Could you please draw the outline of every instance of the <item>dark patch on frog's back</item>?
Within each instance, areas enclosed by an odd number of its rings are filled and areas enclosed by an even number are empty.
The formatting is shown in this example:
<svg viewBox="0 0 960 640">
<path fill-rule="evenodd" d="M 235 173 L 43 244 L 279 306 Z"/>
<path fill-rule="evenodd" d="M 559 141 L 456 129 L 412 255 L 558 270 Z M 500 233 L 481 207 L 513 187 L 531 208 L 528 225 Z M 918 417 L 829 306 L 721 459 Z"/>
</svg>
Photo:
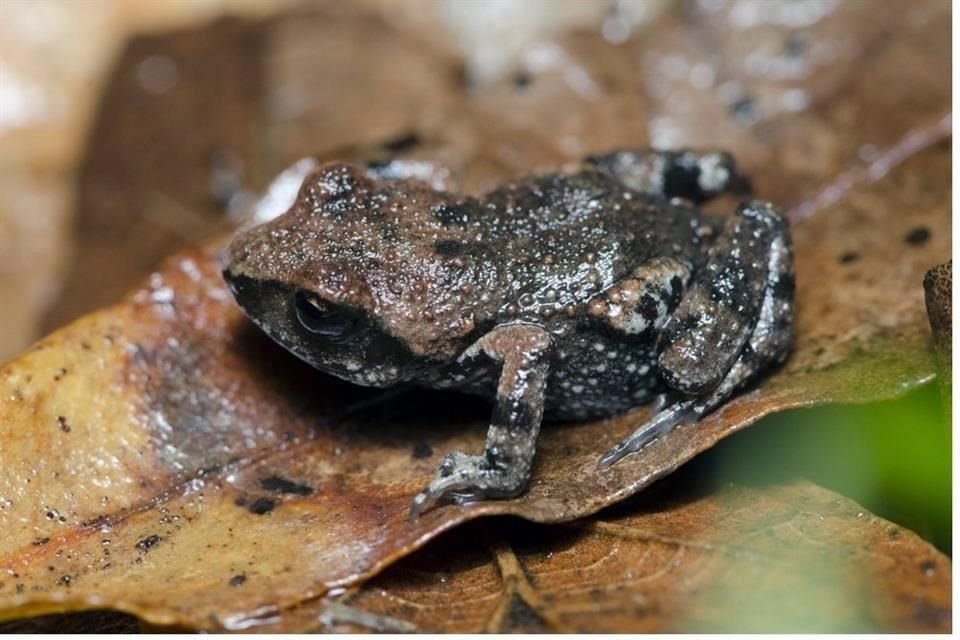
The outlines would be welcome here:
<svg viewBox="0 0 960 640">
<path fill-rule="evenodd" d="M 434 242 L 433 248 L 436 253 L 445 258 L 450 258 L 471 257 L 478 260 L 487 259 L 492 259 L 490 247 L 487 243 L 468 240 L 454 239 L 441 239 Z M 457 274 L 446 274 L 452 276 Z"/>
<path fill-rule="evenodd" d="M 446 257 L 455 257 L 463 255 L 467 249 L 466 243 L 458 240 L 437 240 L 434 244 L 434 250 L 440 255 Z"/>
<path fill-rule="evenodd" d="M 431 213 L 433 217 L 443 225 L 447 225 L 464 226 L 475 220 L 479 211 L 479 205 L 474 199 L 465 199 L 458 202 L 446 202 L 435 205 L 431 208 Z"/>
</svg>

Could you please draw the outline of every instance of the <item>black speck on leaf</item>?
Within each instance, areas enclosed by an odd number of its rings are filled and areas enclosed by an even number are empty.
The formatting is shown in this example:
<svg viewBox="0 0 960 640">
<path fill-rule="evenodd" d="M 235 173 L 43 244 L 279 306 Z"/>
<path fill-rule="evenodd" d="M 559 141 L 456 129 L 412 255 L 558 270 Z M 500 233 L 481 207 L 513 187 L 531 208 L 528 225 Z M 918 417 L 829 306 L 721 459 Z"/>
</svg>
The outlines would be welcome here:
<svg viewBox="0 0 960 640">
<path fill-rule="evenodd" d="M 431 457 L 434 454 L 432 449 L 425 441 L 419 441 L 413 446 L 412 455 L 413 459 L 423 459 Z"/>
<path fill-rule="evenodd" d="M 262 489 L 282 494 L 288 494 L 304 496 L 310 495 L 314 492 L 314 488 L 305 484 L 301 484 L 279 476 L 274 475 L 259 480 L 258 484 Z"/>
<path fill-rule="evenodd" d="M 152 534 L 140 540 L 136 544 L 136 548 L 143 552 L 146 552 L 160 542 L 161 538 L 158 534 Z"/>
<path fill-rule="evenodd" d="M 268 498 L 260 498 L 249 505 L 248 510 L 252 513 L 258 515 L 264 515 L 269 513 L 276 507 L 277 503 L 275 500 Z"/>
<path fill-rule="evenodd" d="M 757 118 L 757 110 L 753 100 L 745 97 L 733 102 L 730 106 L 730 111 L 734 118 L 744 124 L 752 124 Z"/>
<path fill-rule="evenodd" d="M 397 153 L 410 149 L 420 144 L 421 140 L 416 132 L 411 132 L 402 136 L 383 143 L 383 146 L 386 150 Z"/>
<path fill-rule="evenodd" d="M 858 260 L 860 256 L 857 252 L 852 251 L 842 254 L 839 259 L 840 263 L 845 264 L 849 264 Z"/>
<path fill-rule="evenodd" d="M 784 50 L 783 52 L 785 56 L 795 58 L 803 56 L 806 53 L 808 46 L 807 38 L 802 35 L 797 33 L 791 33 L 787 38 L 784 44 Z"/>
<path fill-rule="evenodd" d="M 520 90 L 527 88 L 531 84 L 532 78 L 530 74 L 525 72 L 518 72 L 512 77 L 513 85 L 515 89 Z"/>
<path fill-rule="evenodd" d="M 928 228 L 920 226 L 913 229 L 904 237 L 904 241 L 909 244 L 915 246 L 920 246 L 926 243 L 930 237 L 930 231 Z"/>
</svg>

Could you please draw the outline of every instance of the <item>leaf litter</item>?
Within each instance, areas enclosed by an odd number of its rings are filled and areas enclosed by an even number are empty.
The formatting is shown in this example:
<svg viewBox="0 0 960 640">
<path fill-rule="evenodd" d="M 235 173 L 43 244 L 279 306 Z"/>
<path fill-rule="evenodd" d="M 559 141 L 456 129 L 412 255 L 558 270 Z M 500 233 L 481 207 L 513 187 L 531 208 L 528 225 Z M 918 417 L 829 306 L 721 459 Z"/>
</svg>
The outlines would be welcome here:
<svg viewBox="0 0 960 640">
<path fill-rule="evenodd" d="M 638 492 L 730 434 L 777 410 L 837 402 L 863 402 L 896 396 L 931 379 L 936 371 L 921 286 L 925 271 L 950 255 L 949 85 L 942 53 L 950 38 L 933 2 L 912 9 L 923 28 L 891 30 L 898 16 L 862 15 L 851 2 L 811 27 L 810 43 L 847 28 L 848 53 L 789 83 L 806 86 L 810 101 L 798 110 L 763 107 L 785 92 L 783 79 L 754 74 L 717 17 L 684 22 L 668 15 L 648 39 L 636 37 L 620 48 L 599 41 L 596 34 L 573 34 L 556 44 L 567 52 L 562 64 L 535 75 L 526 95 L 498 86 L 444 98 L 462 106 L 421 127 L 424 144 L 409 151 L 409 157 L 447 166 L 461 188 L 475 191 L 534 167 L 557 166 L 595 148 L 647 144 L 673 131 L 672 145 L 722 146 L 736 153 L 759 192 L 794 212 L 798 312 L 796 349 L 785 366 L 694 426 L 683 427 L 601 474 L 596 471 L 597 457 L 647 416 L 644 408 L 608 420 L 544 428 L 530 489 L 517 499 L 437 508 L 412 523 L 406 518 L 410 502 L 446 451 L 481 449 L 488 409 L 476 400 L 423 392 L 344 413 L 344 406 L 366 406 L 372 395 L 308 369 L 256 332 L 237 311 L 220 279 L 215 248 L 187 251 L 172 258 L 121 303 L 86 316 L 52 335 L 0 369 L 0 564 L 0 618 L 107 606 L 134 613 L 152 624 L 214 630 L 296 629 L 297 611 L 332 590 L 365 589 L 369 578 L 450 528 L 483 515 L 514 515 L 545 524 L 581 519 Z M 743 102 L 725 103 L 719 92 L 695 87 L 651 72 L 635 87 L 637 69 L 667 57 L 710 62 L 721 50 L 728 64 L 714 72 L 756 97 L 745 122 Z M 902 583 L 886 579 L 878 601 L 915 602 L 913 610 L 935 611 L 930 625 L 903 623 L 909 616 L 863 614 L 875 628 L 948 628 L 949 579 L 921 588 L 913 573 Z M 929 554 L 938 569 L 946 560 L 913 535 L 899 556 L 868 555 L 870 570 L 897 570 L 915 554 Z M 748 491 L 747 503 L 769 504 L 826 496 L 822 488 L 799 486 Z M 664 604 L 652 629 L 699 628 L 680 597 Z M 536 613 L 543 603 L 516 583 L 511 592 L 549 628 L 569 628 L 562 614 Z M 559 100 L 571 106 L 549 136 L 530 121 Z M 586 96 L 565 76 L 571 67 L 603 81 L 601 96 Z M 766 24 L 746 32 L 758 46 L 784 40 L 792 31 Z M 830 556 L 842 542 L 814 519 L 805 525 Z M 704 495 L 697 504 L 723 518 L 731 507 L 726 493 Z M 511 619 L 514 599 L 497 605 L 477 630 Z M 585 538 L 611 536 L 604 518 L 578 521 Z M 491 542 L 500 572 L 512 571 L 505 542 Z M 616 630 L 645 629 L 645 615 L 626 613 Z M 888 81 L 894 65 L 917 63 L 924 72 Z M 357 600 L 366 610 L 393 615 L 376 597 Z M 878 586 L 869 581 L 849 587 L 857 597 Z M 299 37 L 309 42 L 310 21 L 300 18 Z M 573 543 L 575 558 L 596 542 Z M 872 531 L 853 541 L 868 548 Z M 593 128 L 611 119 L 624 126 Z M 613 113 L 637 116 L 625 123 Z"/>
</svg>

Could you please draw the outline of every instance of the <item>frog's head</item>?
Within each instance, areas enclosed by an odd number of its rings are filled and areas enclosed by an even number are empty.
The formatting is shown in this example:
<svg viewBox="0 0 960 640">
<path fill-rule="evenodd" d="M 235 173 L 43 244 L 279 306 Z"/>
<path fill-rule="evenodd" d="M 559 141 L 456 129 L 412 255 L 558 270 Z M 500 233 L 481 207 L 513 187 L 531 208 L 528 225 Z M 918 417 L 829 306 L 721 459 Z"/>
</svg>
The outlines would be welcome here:
<svg viewBox="0 0 960 640">
<path fill-rule="evenodd" d="M 433 302 L 443 305 L 444 300 L 429 297 L 451 277 L 423 252 L 419 240 L 426 236 L 417 212 L 437 195 L 422 183 L 402 181 L 381 182 L 370 178 L 363 168 L 339 163 L 322 166 L 305 178 L 295 203 L 284 215 L 238 234 L 225 250 L 223 275 L 239 305 L 257 326 L 292 353 L 319 369 L 361 385 L 387 386 L 416 377 L 424 368 L 449 359 L 450 338 L 467 333 L 473 324 L 451 322 Z"/>
</svg>

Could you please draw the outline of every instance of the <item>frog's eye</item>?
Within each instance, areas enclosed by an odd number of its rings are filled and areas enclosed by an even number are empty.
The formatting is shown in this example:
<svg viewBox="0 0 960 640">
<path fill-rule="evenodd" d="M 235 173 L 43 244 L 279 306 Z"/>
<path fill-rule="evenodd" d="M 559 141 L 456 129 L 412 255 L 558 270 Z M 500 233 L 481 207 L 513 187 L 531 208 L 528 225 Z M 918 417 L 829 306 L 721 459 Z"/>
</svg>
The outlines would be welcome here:
<svg viewBox="0 0 960 640">
<path fill-rule="evenodd" d="M 312 294 L 300 291 L 294 295 L 294 304 L 297 318 L 303 327 L 312 333 L 331 339 L 341 339 L 347 337 L 352 331 L 356 323 L 356 319 L 342 310 L 329 307 Z"/>
</svg>

